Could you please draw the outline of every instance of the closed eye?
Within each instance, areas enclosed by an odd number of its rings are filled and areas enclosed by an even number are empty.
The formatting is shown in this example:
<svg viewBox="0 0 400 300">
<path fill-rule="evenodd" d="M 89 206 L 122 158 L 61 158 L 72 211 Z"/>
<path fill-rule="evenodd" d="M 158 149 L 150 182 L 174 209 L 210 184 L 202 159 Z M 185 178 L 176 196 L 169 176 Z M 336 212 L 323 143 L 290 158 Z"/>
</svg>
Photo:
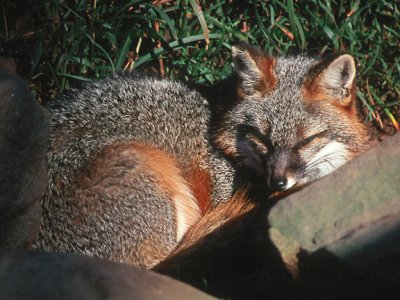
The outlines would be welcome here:
<svg viewBox="0 0 400 300">
<path fill-rule="evenodd" d="M 327 131 L 325 130 L 318 133 L 312 135 L 306 138 L 299 142 L 295 145 L 294 149 L 299 149 L 306 146 L 307 145 L 319 138 L 325 135 Z"/>
<path fill-rule="evenodd" d="M 241 126 L 240 131 L 243 137 L 244 138 L 253 144 L 260 150 L 264 153 L 268 152 L 268 149 L 272 149 L 272 145 L 268 138 L 263 134 L 258 131 L 257 128 L 255 128 L 251 126 L 250 126 L 245 125 Z"/>
<path fill-rule="evenodd" d="M 255 149 L 256 149 L 260 152 L 264 154 L 265 154 L 268 152 L 268 148 L 265 144 L 265 143 L 261 141 L 259 137 L 255 135 L 249 133 L 247 136 L 247 140 L 252 144 Z"/>
</svg>

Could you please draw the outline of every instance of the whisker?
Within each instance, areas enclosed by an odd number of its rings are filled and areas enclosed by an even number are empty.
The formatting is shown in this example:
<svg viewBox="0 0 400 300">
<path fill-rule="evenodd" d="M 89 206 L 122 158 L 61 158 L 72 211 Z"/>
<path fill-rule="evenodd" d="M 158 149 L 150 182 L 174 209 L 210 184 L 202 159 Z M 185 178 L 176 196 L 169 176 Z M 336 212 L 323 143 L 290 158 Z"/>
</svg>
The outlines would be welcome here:
<svg viewBox="0 0 400 300">
<path fill-rule="evenodd" d="M 323 156 L 307 165 L 303 168 L 299 170 L 299 175 L 300 173 L 302 177 L 306 175 L 313 170 L 318 169 L 319 166 L 328 164 L 332 170 L 330 171 L 333 171 L 342 165 L 342 163 L 338 164 L 340 165 L 334 164 L 334 161 L 341 161 L 345 160 L 345 156 L 342 154 L 338 155 L 337 153 L 330 153 Z"/>
</svg>

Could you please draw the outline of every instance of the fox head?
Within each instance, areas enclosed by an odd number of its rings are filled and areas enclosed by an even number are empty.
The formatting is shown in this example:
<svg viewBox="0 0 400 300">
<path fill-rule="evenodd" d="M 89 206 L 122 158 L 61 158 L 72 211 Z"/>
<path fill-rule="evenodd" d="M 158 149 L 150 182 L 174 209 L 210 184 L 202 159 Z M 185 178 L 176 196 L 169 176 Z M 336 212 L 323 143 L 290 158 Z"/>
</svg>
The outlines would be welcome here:
<svg viewBox="0 0 400 300">
<path fill-rule="evenodd" d="M 259 49 L 243 44 L 232 48 L 232 52 L 235 69 L 239 80 L 237 103 L 223 116 L 216 139 L 216 144 L 228 156 L 232 157 L 240 166 L 249 170 L 259 178 L 263 178 L 271 191 L 282 191 L 308 183 L 330 173 L 354 157 L 367 147 L 367 133 L 357 114 L 355 99 L 355 61 L 349 54 L 338 55 L 322 60 L 318 60 L 301 56 L 284 58 L 268 56 Z"/>
</svg>

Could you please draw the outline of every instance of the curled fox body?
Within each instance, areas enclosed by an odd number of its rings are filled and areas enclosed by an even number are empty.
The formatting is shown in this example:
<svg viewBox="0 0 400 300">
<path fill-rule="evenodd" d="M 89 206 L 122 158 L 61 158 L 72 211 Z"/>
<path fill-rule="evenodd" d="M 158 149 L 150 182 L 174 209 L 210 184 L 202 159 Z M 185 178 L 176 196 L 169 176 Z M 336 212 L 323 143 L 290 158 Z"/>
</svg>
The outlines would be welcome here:
<svg viewBox="0 0 400 300">
<path fill-rule="evenodd" d="M 267 56 L 260 49 L 245 45 L 233 47 L 233 59 L 237 76 L 236 97 L 210 103 L 199 93 L 179 83 L 134 75 L 113 77 L 89 84 L 81 90 L 72 92 L 50 104 L 51 128 L 48 160 L 50 183 L 42 205 L 44 211 L 41 230 L 34 246 L 43 250 L 81 253 L 149 268 L 165 258 L 176 246 L 189 229 L 205 222 L 198 222 L 200 218 L 207 219 L 208 212 L 219 208 L 218 203 L 226 202 L 237 192 L 246 189 L 251 196 L 253 189 L 268 192 L 282 191 L 311 182 L 331 172 L 366 149 L 367 134 L 357 115 L 355 100 L 355 66 L 353 58 L 346 54 L 320 61 L 302 56 L 285 58 Z"/>
</svg>

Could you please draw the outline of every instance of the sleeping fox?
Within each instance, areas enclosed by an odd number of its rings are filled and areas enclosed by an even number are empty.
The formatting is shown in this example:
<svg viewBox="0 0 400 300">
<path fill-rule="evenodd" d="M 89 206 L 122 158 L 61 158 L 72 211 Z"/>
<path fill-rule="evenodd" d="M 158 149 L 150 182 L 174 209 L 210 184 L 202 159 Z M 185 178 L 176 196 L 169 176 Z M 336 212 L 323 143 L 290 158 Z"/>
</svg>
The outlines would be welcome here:
<svg viewBox="0 0 400 300">
<path fill-rule="evenodd" d="M 320 60 L 303 56 L 291 57 L 270 57 L 257 48 L 243 43 L 231 49 L 237 78 L 236 96 L 223 101 L 227 106 L 217 109 L 198 92 L 180 83 L 137 75 L 120 75 L 90 83 L 80 90 L 74 90 L 50 104 L 51 128 L 48 161 L 50 184 L 42 203 L 43 213 L 41 230 L 33 247 L 50 251 L 79 253 L 148 268 L 163 260 L 178 244 L 189 229 L 204 222 L 208 215 L 236 195 L 264 199 L 271 193 L 284 191 L 306 184 L 330 173 L 365 150 L 368 138 L 366 130 L 358 117 L 355 101 L 355 62 L 350 55 L 344 54 Z"/>
</svg>

